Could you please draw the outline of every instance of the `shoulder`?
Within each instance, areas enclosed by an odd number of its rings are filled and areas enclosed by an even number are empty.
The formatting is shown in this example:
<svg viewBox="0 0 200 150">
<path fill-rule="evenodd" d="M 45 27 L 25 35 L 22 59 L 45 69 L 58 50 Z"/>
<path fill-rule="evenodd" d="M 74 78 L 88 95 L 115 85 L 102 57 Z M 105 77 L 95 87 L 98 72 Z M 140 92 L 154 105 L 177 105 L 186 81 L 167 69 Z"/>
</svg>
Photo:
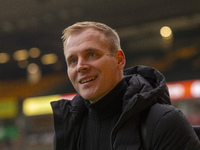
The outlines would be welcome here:
<svg viewBox="0 0 200 150">
<path fill-rule="evenodd" d="M 170 105 L 162 104 L 155 104 L 150 108 L 149 113 L 147 119 L 147 139 L 151 139 L 151 146 L 159 148 L 167 147 L 173 149 L 177 148 L 181 149 L 183 145 L 189 149 L 193 146 L 199 142 L 196 137 L 195 133 L 191 125 L 186 118 L 182 112 L 176 108 Z"/>
<path fill-rule="evenodd" d="M 70 110 L 65 108 L 69 107 L 67 106 L 70 105 L 70 101 L 69 100 L 65 100 L 61 99 L 63 100 L 53 101 L 52 100 L 51 105 L 53 113 L 54 118 L 54 122 L 59 122 L 63 120 L 63 116 L 64 112 L 68 112 Z"/>
<path fill-rule="evenodd" d="M 84 105 L 84 101 L 82 97 L 78 94 L 71 100 L 63 99 L 57 101 L 53 101 L 51 102 L 51 106 L 54 112 L 54 110 L 56 110 L 63 111 L 67 109 L 66 107 L 69 107 L 70 109 L 80 107 Z"/>
<path fill-rule="evenodd" d="M 51 102 L 51 106 L 54 113 L 56 112 L 56 113 L 60 112 L 61 113 L 63 111 L 64 107 L 65 107 L 71 103 L 69 102 L 71 101 L 67 100 L 61 99 L 63 100 L 53 101 Z"/>
<path fill-rule="evenodd" d="M 161 133 L 157 131 L 157 130 L 159 127 L 161 131 L 164 127 L 168 126 L 169 121 L 169 119 L 171 123 L 173 119 L 175 122 L 173 121 L 174 124 L 176 121 L 177 115 L 182 113 L 179 110 L 172 106 L 167 104 L 161 104 L 157 103 L 150 107 L 147 117 L 146 121 L 147 135 L 147 139 L 153 139 L 153 135 L 154 137 L 156 133 L 157 134 Z M 175 116 L 172 114 L 176 114 Z"/>
<path fill-rule="evenodd" d="M 179 130 L 181 127 L 187 126 L 191 126 L 190 124 L 184 115 L 180 110 L 176 108 L 171 105 L 165 104 L 155 104 L 150 108 L 149 113 L 147 119 L 147 124 L 149 121 L 150 125 L 154 128 L 154 130 L 159 127 L 161 129 L 169 128 L 172 129 L 177 129 L 178 126 Z"/>
<path fill-rule="evenodd" d="M 191 124 L 188 121 L 184 114 L 178 109 L 171 105 L 165 104 L 155 104 L 150 108 L 147 119 L 148 127 L 149 128 L 152 130 L 156 130 L 156 128 L 163 129 L 175 129 L 179 130 L 184 127 L 190 127 L 192 128 Z M 175 132 L 175 131 L 176 130 L 172 131 Z M 151 131 L 153 132 L 155 131 Z"/>
<path fill-rule="evenodd" d="M 179 110 L 173 106 L 168 104 L 161 104 L 158 103 L 154 104 L 154 105 L 150 107 L 149 113 L 149 117 L 154 117 L 152 118 L 158 119 L 166 114 L 170 112 L 177 111 L 175 112 L 181 113 L 180 110 Z"/>
<path fill-rule="evenodd" d="M 77 94 L 72 100 L 68 100 L 64 99 L 56 101 L 51 102 L 51 106 L 53 111 L 54 116 L 60 116 L 64 117 L 65 116 L 69 113 L 76 113 L 80 111 L 81 112 L 84 108 L 85 110 L 85 105 L 84 101 L 81 96 Z"/>
</svg>

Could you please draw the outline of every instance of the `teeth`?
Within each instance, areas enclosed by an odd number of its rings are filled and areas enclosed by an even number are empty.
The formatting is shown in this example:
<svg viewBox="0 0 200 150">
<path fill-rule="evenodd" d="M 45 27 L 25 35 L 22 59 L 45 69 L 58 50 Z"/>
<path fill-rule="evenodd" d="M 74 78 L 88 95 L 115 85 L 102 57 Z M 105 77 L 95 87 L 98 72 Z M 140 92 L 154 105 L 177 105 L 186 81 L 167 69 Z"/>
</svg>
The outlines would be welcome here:
<svg viewBox="0 0 200 150">
<path fill-rule="evenodd" d="M 81 81 L 82 84 L 93 80 L 97 77 L 91 77 L 86 79 L 85 79 Z"/>
</svg>

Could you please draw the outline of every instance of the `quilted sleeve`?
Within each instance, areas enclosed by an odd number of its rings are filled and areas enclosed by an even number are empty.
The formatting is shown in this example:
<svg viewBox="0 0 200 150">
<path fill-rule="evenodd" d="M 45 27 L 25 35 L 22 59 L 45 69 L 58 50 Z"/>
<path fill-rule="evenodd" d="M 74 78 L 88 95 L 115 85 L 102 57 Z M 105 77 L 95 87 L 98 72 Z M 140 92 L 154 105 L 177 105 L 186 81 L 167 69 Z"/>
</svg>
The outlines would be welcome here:
<svg viewBox="0 0 200 150">
<path fill-rule="evenodd" d="M 155 128 L 153 132 L 152 139 L 152 149 L 157 150 L 200 150 L 200 142 L 191 125 L 183 114 L 177 109 L 174 109 L 170 111 L 163 114 L 163 116 L 159 118 L 156 124 Z"/>
</svg>

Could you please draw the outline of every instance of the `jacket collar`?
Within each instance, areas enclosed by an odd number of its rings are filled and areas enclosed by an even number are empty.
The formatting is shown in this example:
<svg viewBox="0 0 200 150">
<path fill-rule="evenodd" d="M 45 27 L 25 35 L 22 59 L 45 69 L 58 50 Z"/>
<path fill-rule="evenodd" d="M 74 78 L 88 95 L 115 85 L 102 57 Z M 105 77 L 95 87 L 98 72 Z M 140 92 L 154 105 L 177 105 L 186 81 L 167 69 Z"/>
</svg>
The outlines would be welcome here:
<svg viewBox="0 0 200 150">
<path fill-rule="evenodd" d="M 105 118 L 116 114 L 117 113 L 121 112 L 122 108 L 122 102 L 124 94 L 128 85 L 127 84 L 124 79 L 122 79 L 113 90 L 112 90 L 104 97 L 95 103 L 92 103 L 92 105 L 89 101 L 85 100 L 85 103 L 88 109 L 93 111 L 97 114 L 100 119 L 104 119 Z"/>
</svg>

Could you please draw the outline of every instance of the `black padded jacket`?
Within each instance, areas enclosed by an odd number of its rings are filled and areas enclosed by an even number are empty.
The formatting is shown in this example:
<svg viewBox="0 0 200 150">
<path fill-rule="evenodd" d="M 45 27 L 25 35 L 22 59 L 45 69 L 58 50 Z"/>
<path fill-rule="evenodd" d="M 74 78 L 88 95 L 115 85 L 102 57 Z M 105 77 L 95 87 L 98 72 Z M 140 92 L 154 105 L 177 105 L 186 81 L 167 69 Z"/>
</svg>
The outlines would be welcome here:
<svg viewBox="0 0 200 150">
<path fill-rule="evenodd" d="M 124 70 L 124 79 L 128 85 L 125 94 L 123 98 L 122 113 L 118 121 L 110 134 L 111 150 L 138 150 L 143 149 L 141 129 L 141 120 L 143 112 L 147 109 L 149 110 L 146 121 L 146 144 L 148 150 L 200 150 L 200 143 L 195 133 L 190 124 L 182 113 L 171 105 L 167 86 L 166 85 L 164 76 L 159 72 L 153 68 L 142 66 L 137 66 Z M 83 98 L 78 93 L 71 101 L 67 100 L 61 100 L 53 102 L 51 104 L 54 116 L 55 135 L 54 148 L 56 150 L 79 150 L 78 141 L 84 112 L 86 108 Z"/>
</svg>

